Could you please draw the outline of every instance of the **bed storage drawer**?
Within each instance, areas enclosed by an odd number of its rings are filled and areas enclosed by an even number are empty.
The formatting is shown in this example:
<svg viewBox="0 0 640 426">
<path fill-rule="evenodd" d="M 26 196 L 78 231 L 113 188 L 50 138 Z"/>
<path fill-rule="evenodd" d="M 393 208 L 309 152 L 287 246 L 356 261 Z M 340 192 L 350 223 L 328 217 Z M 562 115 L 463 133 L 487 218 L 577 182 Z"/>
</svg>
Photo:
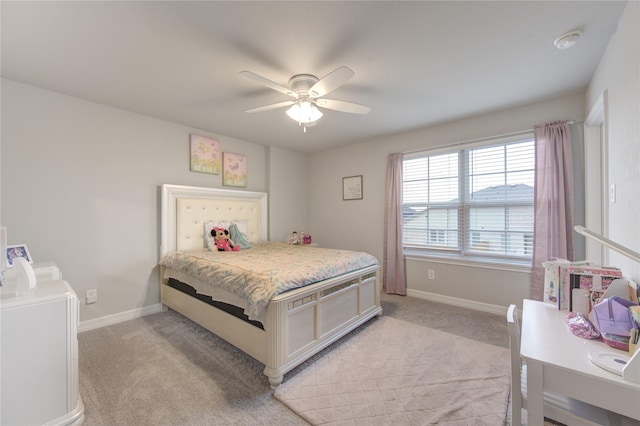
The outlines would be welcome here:
<svg viewBox="0 0 640 426">
<path fill-rule="evenodd" d="M 337 328 L 342 326 L 358 316 L 358 286 L 353 286 L 326 297 L 322 298 L 318 307 L 319 313 L 319 327 L 320 339 L 331 333 Z"/>
<path fill-rule="evenodd" d="M 288 356 L 292 356 L 298 351 L 308 345 L 316 341 L 314 324 L 315 322 L 315 304 L 296 310 L 297 311 L 288 316 Z"/>
<path fill-rule="evenodd" d="M 282 336 L 286 343 L 285 359 L 290 360 L 309 350 L 320 342 L 334 340 L 363 318 L 377 314 L 380 310 L 378 296 L 379 289 L 377 277 L 378 269 L 372 272 L 362 276 L 354 278 L 345 277 L 341 279 L 335 279 L 331 284 L 323 286 L 314 291 L 300 290 L 295 297 L 291 297 L 286 301 L 287 317 L 287 323 Z"/>
<path fill-rule="evenodd" d="M 377 289 L 375 276 L 370 279 L 364 280 L 360 287 L 360 313 L 364 315 L 368 311 L 377 307 L 376 294 Z"/>
</svg>

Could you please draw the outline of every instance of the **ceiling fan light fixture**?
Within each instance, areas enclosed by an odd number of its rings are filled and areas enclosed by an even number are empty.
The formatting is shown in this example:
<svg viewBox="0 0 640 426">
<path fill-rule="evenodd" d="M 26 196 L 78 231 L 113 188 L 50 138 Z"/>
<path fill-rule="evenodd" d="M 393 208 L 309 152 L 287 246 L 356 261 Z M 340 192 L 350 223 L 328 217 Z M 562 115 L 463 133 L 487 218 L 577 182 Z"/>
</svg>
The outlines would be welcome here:
<svg viewBox="0 0 640 426">
<path fill-rule="evenodd" d="M 323 115 L 318 106 L 331 110 L 356 114 L 367 114 L 371 109 L 370 107 L 349 102 L 322 98 L 327 94 L 336 89 L 353 77 L 355 73 L 343 65 L 320 79 L 310 74 L 296 74 L 290 78 L 288 88 L 250 71 L 240 71 L 241 75 L 262 85 L 293 98 L 294 100 L 279 102 L 247 110 L 244 112 L 251 113 L 265 111 L 285 107 L 289 107 L 286 112 L 289 117 L 297 122 L 306 131 L 306 127 L 312 127 Z"/>
<path fill-rule="evenodd" d="M 286 112 L 289 117 L 295 121 L 299 123 L 305 124 L 312 123 L 320 119 L 324 115 L 311 101 L 307 100 L 300 100 L 292 105 Z"/>
</svg>

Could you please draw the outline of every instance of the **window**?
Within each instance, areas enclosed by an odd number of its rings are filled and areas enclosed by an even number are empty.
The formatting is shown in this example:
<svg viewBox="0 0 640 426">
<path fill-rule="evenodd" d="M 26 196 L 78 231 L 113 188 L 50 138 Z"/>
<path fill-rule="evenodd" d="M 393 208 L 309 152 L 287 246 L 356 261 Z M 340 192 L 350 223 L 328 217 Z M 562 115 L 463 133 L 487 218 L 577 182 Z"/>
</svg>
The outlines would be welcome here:
<svg viewBox="0 0 640 426">
<path fill-rule="evenodd" d="M 534 171 L 535 153 L 533 137 L 529 134 L 509 141 L 492 140 L 479 145 L 468 146 L 454 150 L 406 154 L 403 163 L 403 227 L 405 248 L 423 251 L 434 254 L 445 254 L 496 260 L 530 261 L 532 256 L 533 230 Z"/>
</svg>

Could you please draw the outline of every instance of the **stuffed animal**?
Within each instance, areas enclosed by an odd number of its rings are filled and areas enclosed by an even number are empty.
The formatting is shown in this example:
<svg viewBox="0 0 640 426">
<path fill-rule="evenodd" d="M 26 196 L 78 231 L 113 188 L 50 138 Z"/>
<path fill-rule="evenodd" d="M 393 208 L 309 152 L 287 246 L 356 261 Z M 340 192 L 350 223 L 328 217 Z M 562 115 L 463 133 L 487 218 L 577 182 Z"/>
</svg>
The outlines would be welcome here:
<svg viewBox="0 0 640 426">
<path fill-rule="evenodd" d="M 219 227 L 214 227 L 210 234 L 214 237 L 216 246 L 219 251 L 240 251 L 240 246 L 234 244 L 234 243 L 229 237 L 229 230 Z"/>
<path fill-rule="evenodd" d="M 288 244 L 296 245 L 300 244 L 300 240 L 296 231 L 293 231 L 293 232 L 288 240 Z"/>
</svg>

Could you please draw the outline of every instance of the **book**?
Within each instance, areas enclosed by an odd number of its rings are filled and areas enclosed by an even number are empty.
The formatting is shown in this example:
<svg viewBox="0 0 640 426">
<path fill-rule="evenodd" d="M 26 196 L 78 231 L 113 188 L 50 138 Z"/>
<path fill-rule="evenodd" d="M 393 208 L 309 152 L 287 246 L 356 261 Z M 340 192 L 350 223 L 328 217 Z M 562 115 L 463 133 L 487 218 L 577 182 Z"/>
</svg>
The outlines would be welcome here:
<svg viewBox="0 0 640 426">
<path fill-rule="evenodd" d="M 567 284 L 567 271 L 571 268 L 583 268 L 592 265 L 587 261 L 581 261 L 573 262 L 563 259 L 556 259 L 553 261 L 554 277 L 556 280 L 556 287 L 555 304 L 559 310 L 568 310 L 571 289 Z"/>
<path fill-rule="evenodd" d="M 563 259 L 555 259 L 541 263 L 545 269 L 543 299 L 544 302 L 558 306 L 559 300 L 560 272 L 561 265 L 571 265 L 570 261 Z"/>
<path fill-rule="evenodd" d="M 574 289 L 586 290 L 588 293 L 588 312 L 590 312 L 593 306 L 597 304 L 613 281 L 622 277 L 622 273 L 620 269 L 609 267 L 604 268 L 588 266 L 566 266 L 562 283 L 564 290 L 561 294 L 566 296 L 563 304 L 562 302 L 559 309 L 574 311 L 573 301 Z"/>
</svg>

